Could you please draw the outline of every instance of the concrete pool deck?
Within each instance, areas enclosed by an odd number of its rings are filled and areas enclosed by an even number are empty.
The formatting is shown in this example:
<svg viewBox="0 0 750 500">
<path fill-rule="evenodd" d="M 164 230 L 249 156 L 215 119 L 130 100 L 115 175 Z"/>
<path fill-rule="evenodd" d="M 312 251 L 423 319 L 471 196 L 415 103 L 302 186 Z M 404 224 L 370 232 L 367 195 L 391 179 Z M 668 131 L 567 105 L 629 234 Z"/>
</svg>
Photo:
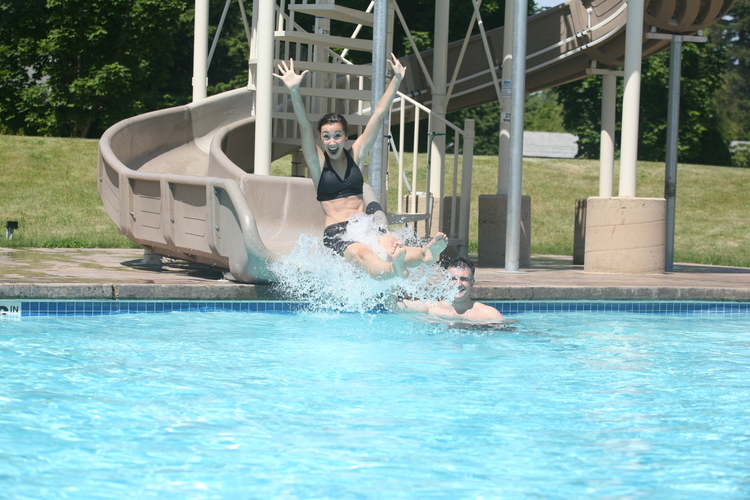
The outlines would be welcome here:
<svg viewBox="0 0 750 500">
<path fill-rule="evenodd" d="M 136 249 L 26 249 L 2 248 L 0 252 L 0 299 L 26 299 L 173 300 L 213 300 L 282 299 L 272 286 L 240 283 L 224 279 L 222 270 L 166 258 L 160 268 L 142 264 L 143 251 Z M 583 266 L 572 264 L 572 256 L 532 256 L 532 267 L 516 273 L 510 273 L 498 268 L 477 268 L 473 298 L 480 300 L 687 300 L 750 301 L 750 268 L 741 268 L 684 264 L 675 264 L 673 271 L 662 274 L 596 274 L 583 272 Z"/>
</svg>

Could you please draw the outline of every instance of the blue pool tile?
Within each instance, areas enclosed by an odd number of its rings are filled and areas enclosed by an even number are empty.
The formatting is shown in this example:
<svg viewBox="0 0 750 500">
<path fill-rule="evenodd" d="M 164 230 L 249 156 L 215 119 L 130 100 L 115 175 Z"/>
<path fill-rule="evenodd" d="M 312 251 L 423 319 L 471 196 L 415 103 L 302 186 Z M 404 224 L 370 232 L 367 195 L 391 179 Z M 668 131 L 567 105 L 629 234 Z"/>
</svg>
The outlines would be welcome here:
<svg viewBox="0 0 750 500">
<path fill-rule="evenodd" d="M 308 310 L 310 304 L 304 302 L 286 301 L 123 301 L 33 301 L 21 301 L 22 316 L 53 316 L 150 313 L 189 311 L 211 312 L 220 311 L 294 313 Z M 675 301 L 523 301 L 515 302 L 487 301 L 486 303 L 506 315 L 522 314 L 532 312 L 540 313 L 597 312 L 630 313 L 664 315 L 723 315 L 727 316 L 750 315 L 750 302 L 697 302 Z M 386 312 L 381 308 L 376 308 L 372 312 Z"/>
</svg>

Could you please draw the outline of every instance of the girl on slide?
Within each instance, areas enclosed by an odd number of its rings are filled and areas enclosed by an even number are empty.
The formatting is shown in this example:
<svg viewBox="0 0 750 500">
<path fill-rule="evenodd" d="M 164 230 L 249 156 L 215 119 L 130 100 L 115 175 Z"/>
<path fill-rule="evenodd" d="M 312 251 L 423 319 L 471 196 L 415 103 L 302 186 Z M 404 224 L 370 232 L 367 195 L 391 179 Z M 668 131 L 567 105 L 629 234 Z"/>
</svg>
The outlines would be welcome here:
<svg viewBox="0 0 750 500">
<path fill-rule="evenodd" d="M 366 207 L 363 196 L 364 178 L 359 166 L 363 164 L 366 156 L 377 140 L 378 130 L 396 95 L 398 87 L 407 70 L 392 53 L 390 63 L 394 75 L 380 100 L 375 107 L 362 134 L 347 148 L 348 135 L 346 118 L 340 114 L 332 113 L 322 116 L 317 125 L 318 136 L 324 148 L 316 144 L 315 133 L 306 113 L 299 90 L 300 83 L 308 70 L 296 74 L 293 60 L 283 61 L 277 66 L 279 74 L 274 73 L 289 89 L 294 111 L 300 128 L 303 154 L 316 189 L 317 195 L 326 217 L 326 228 L 324 232 L 324 244 L 350 262 L 358 264 L 370 275 L 379 279 L 408 276 L 408 268 L 423 264 L 430 265 L 436 262 L 440 254 L 447 247 L 447 237 L 440 232 L 424 247 L 405 247 L 401 241 L 385 227 L 380 228 L 379 244 L 386 250 L 387 260 L 381 259 L 378 254 L 365 244 L 343 239 L 350 217 L 365 212 L 370 215 L 382 209 L 375 201 Z"/>
</svg>

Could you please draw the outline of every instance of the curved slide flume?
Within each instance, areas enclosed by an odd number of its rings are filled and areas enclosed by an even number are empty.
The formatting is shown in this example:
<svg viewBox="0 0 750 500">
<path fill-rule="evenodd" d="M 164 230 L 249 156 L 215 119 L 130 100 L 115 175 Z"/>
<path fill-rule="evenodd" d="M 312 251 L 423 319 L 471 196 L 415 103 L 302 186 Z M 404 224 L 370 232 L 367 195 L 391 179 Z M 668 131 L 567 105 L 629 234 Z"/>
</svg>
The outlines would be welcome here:
<svg viewBox="0 0 750 500">
<path fill-rule="evenodd" d="M 624 0 L 571 0 L 528 18 L 527 34 L 526 87 L 527 94 L 584 78 L 588 75 L 587 70 L 593 67 L 600 69 L 615 69 L 624 65 L 627 4 Z M 451 112 L 495 101 L 498 97 L 481 37 L 477 35 L 470 39 L 465 49 L 463 40 L 452 42 L 448 49 L 448 68 L 450 77 L 458 63 L 462 49 L 466 55 L 460 65 L 447 110 Z M 644 17 L 645 33 L 652 31 L 690 36 L 720 20 L 734 4 L 734 0 L 646 0 Z M 428 83 L 420 71 L 409 71 L 400 88 L 401 92 L 424 104 L 429 106 L 431 99 Z M 504 27 L 486 31 L 490 52 L 499 79 L 503 52 Z M 644 35 L 642 52 L 644 59 L 669 48 L 669 40 L 648 38 Z M 420 53 L 425 66 L 431 71 L 433 50 Z M 407 67 L 416 68 L 420 66 L 415 54 L 401 60 Z"/>
<path fill-rule="evenodd" d="M 301 233 L 322 235 L 325 220 L 310 179 L 254 175 L 254 119 L 252 115 L 254 93 L 240 88 L 189 105 L 147 113 L 119 122 L 106 131 L 99 142 L 99 193 L 107 212 L 121 232 L 143 248 L 163 256 L 197 262 L 228 270 L 236 281 L 255 283 L 272 281 L 271 264 L 282 255 L 289 254 Z M 602 0 L 590 2 L 571 1 L 528 18 L 527 91 L 532 92 L 585 77 L 594 60 L 599 68 L 614 68 L 623 65 L 626 6 L 625 0 Z M 657 0 L 646 4 L 645 22 L 649 30 L 690 35 L 718 21 L 730 8 L 734 0 Z M 498 99 L 480 37 L 472 37 L 448 107 L 450 111 L 472 107 Z M 400 90 L 424 103 L 430 103 L 430 90 L 418 71 L 410 71 Z M 493 58 L 496 62 L 502 59 L 502 28 L 488 31 Z M 644 58 L 665 49 L 669 42 L 644 38 L 643 49 Z M 462 42 L 454 42 L 449 49 L 449 69 L 456 65 Z M 291 152 L 289 144 L 274 143 L 273 159 Z M 431 67 L 431 50 L 421 54 L 427 67 Z M 367 197 L 375 199 L 371 189 L 366 190 Z M 417 68 L 416 60 L 405 63 Z"/>
</svg>

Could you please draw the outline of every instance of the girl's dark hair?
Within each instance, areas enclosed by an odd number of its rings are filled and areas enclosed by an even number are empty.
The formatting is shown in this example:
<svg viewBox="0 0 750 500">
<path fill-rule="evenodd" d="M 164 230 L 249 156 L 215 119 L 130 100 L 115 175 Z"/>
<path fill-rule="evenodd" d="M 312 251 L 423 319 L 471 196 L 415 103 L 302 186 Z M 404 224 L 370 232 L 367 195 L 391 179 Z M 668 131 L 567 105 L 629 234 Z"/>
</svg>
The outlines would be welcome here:
<svg viewBox="0 0 750 500">
<path fill-rule="evenodd" d="M 319 134 L 323 126 L 329 124 L 340 123 L 343 129 L 344 133 L 348 135 L 348 125 L 346 119 L 343 115 L 336 113 L 328 113 L 321 118 L 317 123 L 317 129 Z"/>
</svg>

